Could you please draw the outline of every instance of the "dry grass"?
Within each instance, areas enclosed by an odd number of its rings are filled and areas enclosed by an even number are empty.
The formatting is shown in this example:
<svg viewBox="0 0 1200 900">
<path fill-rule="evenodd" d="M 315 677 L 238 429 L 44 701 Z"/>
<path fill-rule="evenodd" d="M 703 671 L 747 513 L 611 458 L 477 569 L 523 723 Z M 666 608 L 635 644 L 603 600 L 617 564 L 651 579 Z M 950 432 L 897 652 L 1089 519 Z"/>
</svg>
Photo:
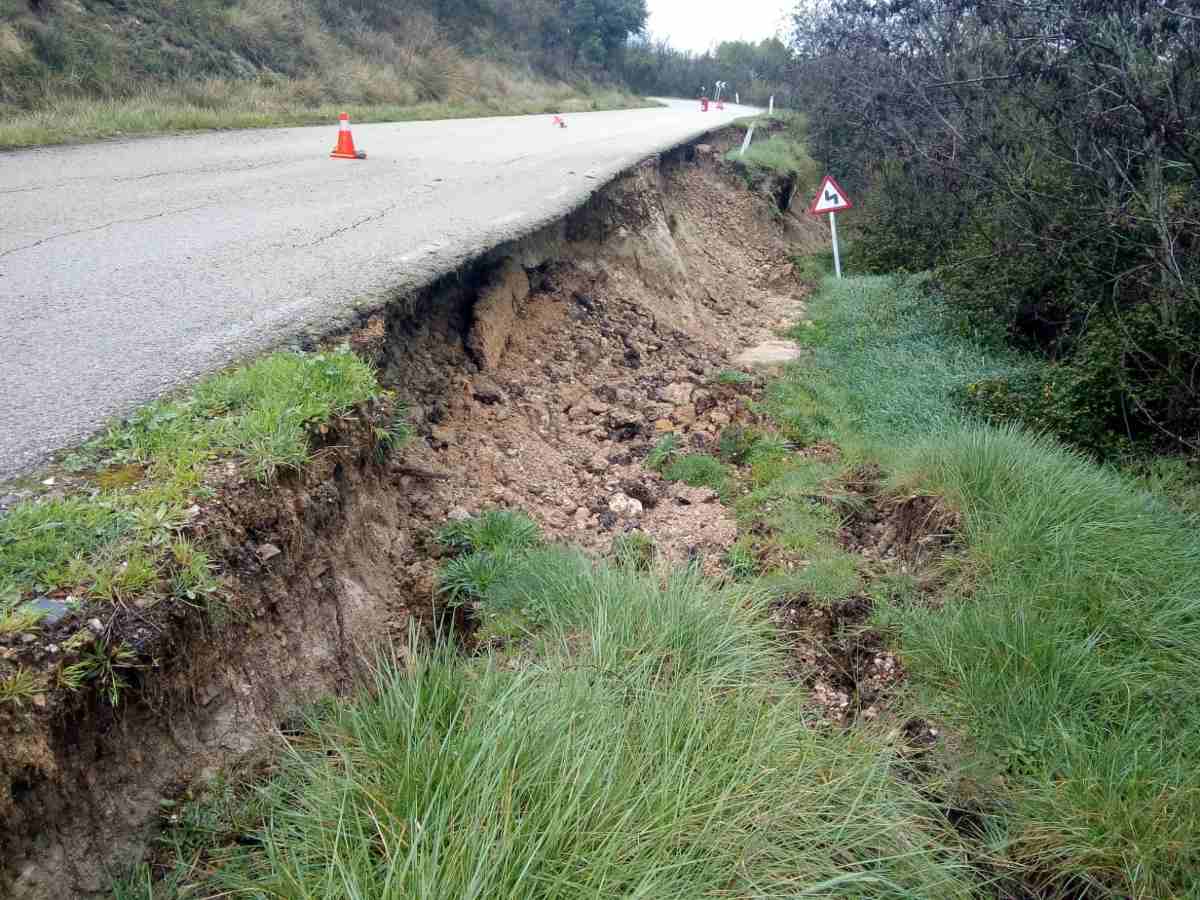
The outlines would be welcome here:
<svg viewBox="0 0 1200 900">
<path fill-rule="evenodd" d="M 0 114 L 0 148 L 7 149 L 77 142 L 155 133 L 324 124 L 335 122 L 339 113 L 347 110 L 357 122 L 405 121 L 637 108 L 653 104 L 621 91 L 608 89 L 585 94 L 565 84 L 525 81 L 498 73 L 493 76 L 493 85 L 503 89 L 478 97 L 419 102 L 403 87 L 362 91 L 355 100 L 320 101 L 325 85 L 317 85 L 313 80 L 240 82 L 218 79 L 172 87 L 152 88 L 127 99 L 60 98 L 35 111 Z M 335 86 L 359 84 L 367 79 L 351 65 L 337 73 Z M 351 98 L 354 90 L 334 90 Z"/>
<path fill-rule="evenodd" d="M 272 0 L 230 4 L 199 2 L 192 8 L 130 0 L 129 12 L 141 25 L 132 28 L 130 16 L 63 6 L 44 19 L 11 9 L 0 0 L 0 150 L 151 133 L 329 123 L 345 110 L 359 121 L 394 121 L 629 108 L 648 104 L 627 92 L 580 81 L 570 84 L 540 76 L 525 64 L 466 55 L 452 44 L 429 15 L 405 13 L 403 29 L 372 28 L 361 18 L 334 22 L 322 17 L 315 2 Z M 189 48 L 186 52 L 164 51 L 163 43 Z"/>
</svg>

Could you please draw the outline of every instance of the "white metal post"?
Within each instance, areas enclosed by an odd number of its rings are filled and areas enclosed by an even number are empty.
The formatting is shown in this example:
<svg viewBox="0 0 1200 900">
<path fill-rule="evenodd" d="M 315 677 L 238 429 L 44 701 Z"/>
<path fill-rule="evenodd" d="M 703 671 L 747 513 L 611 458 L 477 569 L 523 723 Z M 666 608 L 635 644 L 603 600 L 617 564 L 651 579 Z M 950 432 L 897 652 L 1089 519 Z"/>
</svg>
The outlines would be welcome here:
<svg viewBox="0 0 1200 900">
<path fill-rule="evenodd" d="M 753 137 L 755 125 L 752 123 L 747 131 L 739 156 L 744 156 L 751 144 Z"/>
<path fill-rule="evenodd" d="M 838 279 L 842 279 L 842 272 L 840 262 L 840 256 L 837 231 L 836 222 L 836 214 L 831 211 L 829 215 L 831 230 L 834 258 L 836 275 Z"/>
<path fill-rule="evenodd" d="M 773 117 L 775 97 L 772 95 L 769 102 L 769 110 L 768 115 Z"/>
</svg>

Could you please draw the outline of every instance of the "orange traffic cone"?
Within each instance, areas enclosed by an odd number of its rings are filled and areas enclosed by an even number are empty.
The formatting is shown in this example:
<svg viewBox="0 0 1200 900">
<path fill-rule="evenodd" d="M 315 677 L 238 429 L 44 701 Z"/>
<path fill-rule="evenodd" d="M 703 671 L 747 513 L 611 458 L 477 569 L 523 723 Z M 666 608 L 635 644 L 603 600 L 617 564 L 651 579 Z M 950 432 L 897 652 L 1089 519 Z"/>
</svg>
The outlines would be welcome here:
<svg viewBox="0 0 1200 900">
<path fill-rule="evenodd" d="M 348 113 L 341 113 L 340 118 L 340 130 L 337 144 L 330 158 L 339 159 L 366 159 L 366 151 L 357 151 L 353 140 Z"/>
</svg>

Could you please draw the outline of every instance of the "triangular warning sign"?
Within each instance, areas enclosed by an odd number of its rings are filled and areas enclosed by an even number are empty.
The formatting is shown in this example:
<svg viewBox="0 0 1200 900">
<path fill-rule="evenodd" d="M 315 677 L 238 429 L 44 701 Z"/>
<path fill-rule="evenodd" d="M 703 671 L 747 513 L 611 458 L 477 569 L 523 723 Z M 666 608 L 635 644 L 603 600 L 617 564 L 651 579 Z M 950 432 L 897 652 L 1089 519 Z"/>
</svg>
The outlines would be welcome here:
<svg viewBox="0 0 1200 900">
<path fill-rule="evenodd" d="M 826 176 L 823 181 L 811 206 L 809 212 L 815 214 L 823 214 L 850 209 L 853 205 L 846 194 L 831 176 Z"/>
</svg>

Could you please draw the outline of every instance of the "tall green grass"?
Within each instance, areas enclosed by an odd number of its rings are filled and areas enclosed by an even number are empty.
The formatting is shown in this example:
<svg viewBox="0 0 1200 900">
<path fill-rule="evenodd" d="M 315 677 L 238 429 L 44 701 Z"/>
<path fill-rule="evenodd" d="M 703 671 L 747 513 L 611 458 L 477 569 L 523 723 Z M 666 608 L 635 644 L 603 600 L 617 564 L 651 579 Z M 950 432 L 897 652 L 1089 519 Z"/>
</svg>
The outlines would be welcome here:
<svg viewBox="0 0 1200 900">
<path fill-rule="evenodd" d="M 959 774 L 970 801 L 988 808 L 987 839 L 1014 863 L 1019 880 L 1055 896 L 1163 897 L 1192 896 L 1200 869 L 1200 688 L 1193 672 L 1200 649 L 1200 543 L 1192 523 L 1120 473 L 1100 466 L 1044 436 L 981 424 L 962 414 L 958 402 L 968 384 L 1021 365 L 1020 359 L 990 354 L 953 331 L 941 302 L 911 280 L 853 279 L 828 285 L 814 312 L 819 325 L 796 332 L 815 346 L 811 362 L 795 367 L 774 388 L 769 402 L 778 418 L 797 435 L 833 437 L 858 457 L 881 459 L 895 488 L 940 493 L 963 512 L 967 573 L 943 608 L 895 604 L 880 616 L 898 630 L 906 662 L 927 706 L 946 719 L 968 748 Z"/>
<path fill-rule="evenodd" d="M 751 589 L 719 590 L 692 571 L 665 580 L 618 565 L 581 566 L 534 555 L 504 575 L 545 618 L 518 665 L 502 653 L 471 659 L 446 651 L 418 657 L 406 672 L 384 667 L 373 696 L 311 721 L 313 737 L 295 745 L 258 801 L 261 825 L 252 835 L 214 847 L 211 832 L 204 837 L 208 891 L 271 897 L 532 900 L 536 898 L 649 898 L 757 897 L 963 898 L 973 896 L 974 882 L 944 817 L 895 771 L 899 760 L 888 743 L 874 735 L 833 732 L 811 726 L 801 692 L 786 680 L 761 598 Z M 184 838 L 178 845 L 184 860 L 196 851 Z"/>
</svg>

